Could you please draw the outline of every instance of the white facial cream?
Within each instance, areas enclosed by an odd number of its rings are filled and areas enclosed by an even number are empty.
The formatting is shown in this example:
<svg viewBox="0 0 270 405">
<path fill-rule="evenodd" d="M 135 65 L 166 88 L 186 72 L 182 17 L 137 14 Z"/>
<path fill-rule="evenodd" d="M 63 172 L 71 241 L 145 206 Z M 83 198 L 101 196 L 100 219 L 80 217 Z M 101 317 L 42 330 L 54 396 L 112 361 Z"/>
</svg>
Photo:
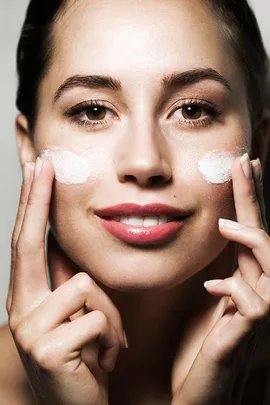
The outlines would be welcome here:
<svg viewBox="0 0 270 405">
<path fill-rule="evenodd" d="M 66 150 L 58 149 L 49 149 L 42 151 L 41 156 L 46 158 L 50 160 L 54 167 L 56 180 L 64 184 L 80 184 L 86 182 L 88 178 L 91 174 L 91 170 L 87 160 L 80 156 L 72 152 Z"/>
<path fill-rule="evenodd" d="M 231 168 L 233 163 L 236 158 L 243 155 L 247 151 L 243 149 L 238 149 L 237 151 L 231 152 L 220 150 L 218 149 L 208 153 L 201 158 L 198 163 L 199 169 L 202 174 L 208 183 L 221 184 L 230 181 L 232 178 L 231 172 Z"/>
</svg>

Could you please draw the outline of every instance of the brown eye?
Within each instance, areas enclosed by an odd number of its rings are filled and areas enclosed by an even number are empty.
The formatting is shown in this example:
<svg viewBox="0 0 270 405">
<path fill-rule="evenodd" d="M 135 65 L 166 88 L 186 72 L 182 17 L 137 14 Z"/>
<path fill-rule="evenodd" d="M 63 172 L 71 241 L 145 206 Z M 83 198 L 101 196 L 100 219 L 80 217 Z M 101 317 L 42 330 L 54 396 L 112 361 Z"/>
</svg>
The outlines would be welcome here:
<svg viewBox="0 0 270 405">
<path fill-rule="evenodd" d="M 194 120 L 201 118 L 203 113 L 202 112 L 202 107 L 197 105 L 187 105 L 182 107 L 182 114 L 185 119 L 189 119 Z"/>
<path fill-rule="evenodd" d="M 90 107 L 86 109 L 86 113 L 85 114 L 89 120 L 102 120 L 105 118 L 106 114 L 106 110 L 108 109 L 102 106 L 93 106 L 95 107 Z"/>
</svg>

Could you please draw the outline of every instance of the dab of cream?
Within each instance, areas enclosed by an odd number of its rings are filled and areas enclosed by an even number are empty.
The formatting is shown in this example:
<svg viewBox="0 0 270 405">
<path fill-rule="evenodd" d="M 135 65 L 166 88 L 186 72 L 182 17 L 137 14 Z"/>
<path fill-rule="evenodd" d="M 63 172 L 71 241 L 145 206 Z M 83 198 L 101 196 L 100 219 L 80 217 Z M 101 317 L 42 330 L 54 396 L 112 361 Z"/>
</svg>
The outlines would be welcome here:
<svg viewBox="0 0 270 405">
<path fill-rule="evenodd" d="M 64 184 L 80 184 L 86 182 L 88 178 L 91 174 L 91 170 L 89 165 L 87 161 L 82 157 L 72 152 L 66 150 L 58 149 L 49 149 L 42 151 L 41 156 L 46 158 L 50 160 L 54 167 L 56 180 Z"/>
<path fill-rule="evenodd" d="M 232 179 L 231 170 L 232 165 L 235 159 L 245 153 L 245 150 L 240 150 L 232 152 L 219 150 L 215 150 L 204 155 L 199 161 L 198 165 L 200 171 L 205 178 L 208 183 L 221 184 L 229 181 Z"/>
</svg>

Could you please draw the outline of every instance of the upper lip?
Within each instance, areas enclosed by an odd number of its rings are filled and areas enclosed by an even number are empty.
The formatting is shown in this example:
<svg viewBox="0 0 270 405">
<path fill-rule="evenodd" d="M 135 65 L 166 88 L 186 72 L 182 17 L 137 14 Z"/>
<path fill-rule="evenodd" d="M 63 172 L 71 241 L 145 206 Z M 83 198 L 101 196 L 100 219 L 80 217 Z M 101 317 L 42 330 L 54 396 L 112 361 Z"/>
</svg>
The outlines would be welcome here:
<svg viewBox="0 0 270 405">
<path fill-rule="evenodd" d="M 186 210 L 178 208 L 164 204 L 158 203 L 148 203 L 144 204 L 130 203 L 125 203 L 113 206 L 94 211 L 95 214 L 101 217 L 127 216 L 137 215 L 140 216 L 161 216 L 159 215 L 178 217 L 183 217 L 188 216 L 191 212 L 190 210 Z"/>
</svg>

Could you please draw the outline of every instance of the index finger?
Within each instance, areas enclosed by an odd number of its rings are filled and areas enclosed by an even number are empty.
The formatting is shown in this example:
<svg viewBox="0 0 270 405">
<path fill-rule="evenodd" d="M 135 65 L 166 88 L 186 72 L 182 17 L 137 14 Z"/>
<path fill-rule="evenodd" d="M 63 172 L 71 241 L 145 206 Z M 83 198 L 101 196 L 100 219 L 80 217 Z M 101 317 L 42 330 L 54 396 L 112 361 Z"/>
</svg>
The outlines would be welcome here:
<svg viewBox="0 0 270 405">
<path fill-rule="evenodd" d="M 233 184 L 234 199 L 237 219 L 237 221 L 243 225 L 264 229 L 263 221 L 259 203 L 257 198 L 252 166 L 250 162 L 249 155 L 245 154 L 234 162 L 232 166 Z M 255 288 L 258 280 L 262 273 L 261 267 L 251 250 L 246 246 L 239 244 L 238 247 L 238 263 L 242 276 L 251 286 Z"/>
<path fill-rule="evenodd" d="M 16 259 L 16 248 L 17 242 L 21 229 L 22 223 L 24 216 L 30 190 L 31 186 L 33 172 L 34 166 L 34 162 L 25 162 L 23 166 L 23 182 L 21 186 L 21 190 L 19 204 L 16 217 L 15 223 L 12 234 L 11 247 L 11 264 L 9 285 L 8 289 L 8 293 L 6 301 L 6 308 L 8 313 L 10 312 L 12 296 L 13 292 L 14 272 L 14 268 Z"/>
<path fill-rule="evenodd" d="M 38 158 L 35 167 L 35 172 L 30 191 L 21 228 L 16 247 L 16 259 L 14 267 L 14 280 L 12 304 L 16 309 L 16 313 L 23 313 L 33 304 L 39 302 L 48 294 L 49 290 L 46 271 L 45 248 L 45 236 L 51 198 L 52 188 L 52 184 L 54 176 L 54 171 L 52 163 L 48 160 L 44 158 Z"/>
</svg>

